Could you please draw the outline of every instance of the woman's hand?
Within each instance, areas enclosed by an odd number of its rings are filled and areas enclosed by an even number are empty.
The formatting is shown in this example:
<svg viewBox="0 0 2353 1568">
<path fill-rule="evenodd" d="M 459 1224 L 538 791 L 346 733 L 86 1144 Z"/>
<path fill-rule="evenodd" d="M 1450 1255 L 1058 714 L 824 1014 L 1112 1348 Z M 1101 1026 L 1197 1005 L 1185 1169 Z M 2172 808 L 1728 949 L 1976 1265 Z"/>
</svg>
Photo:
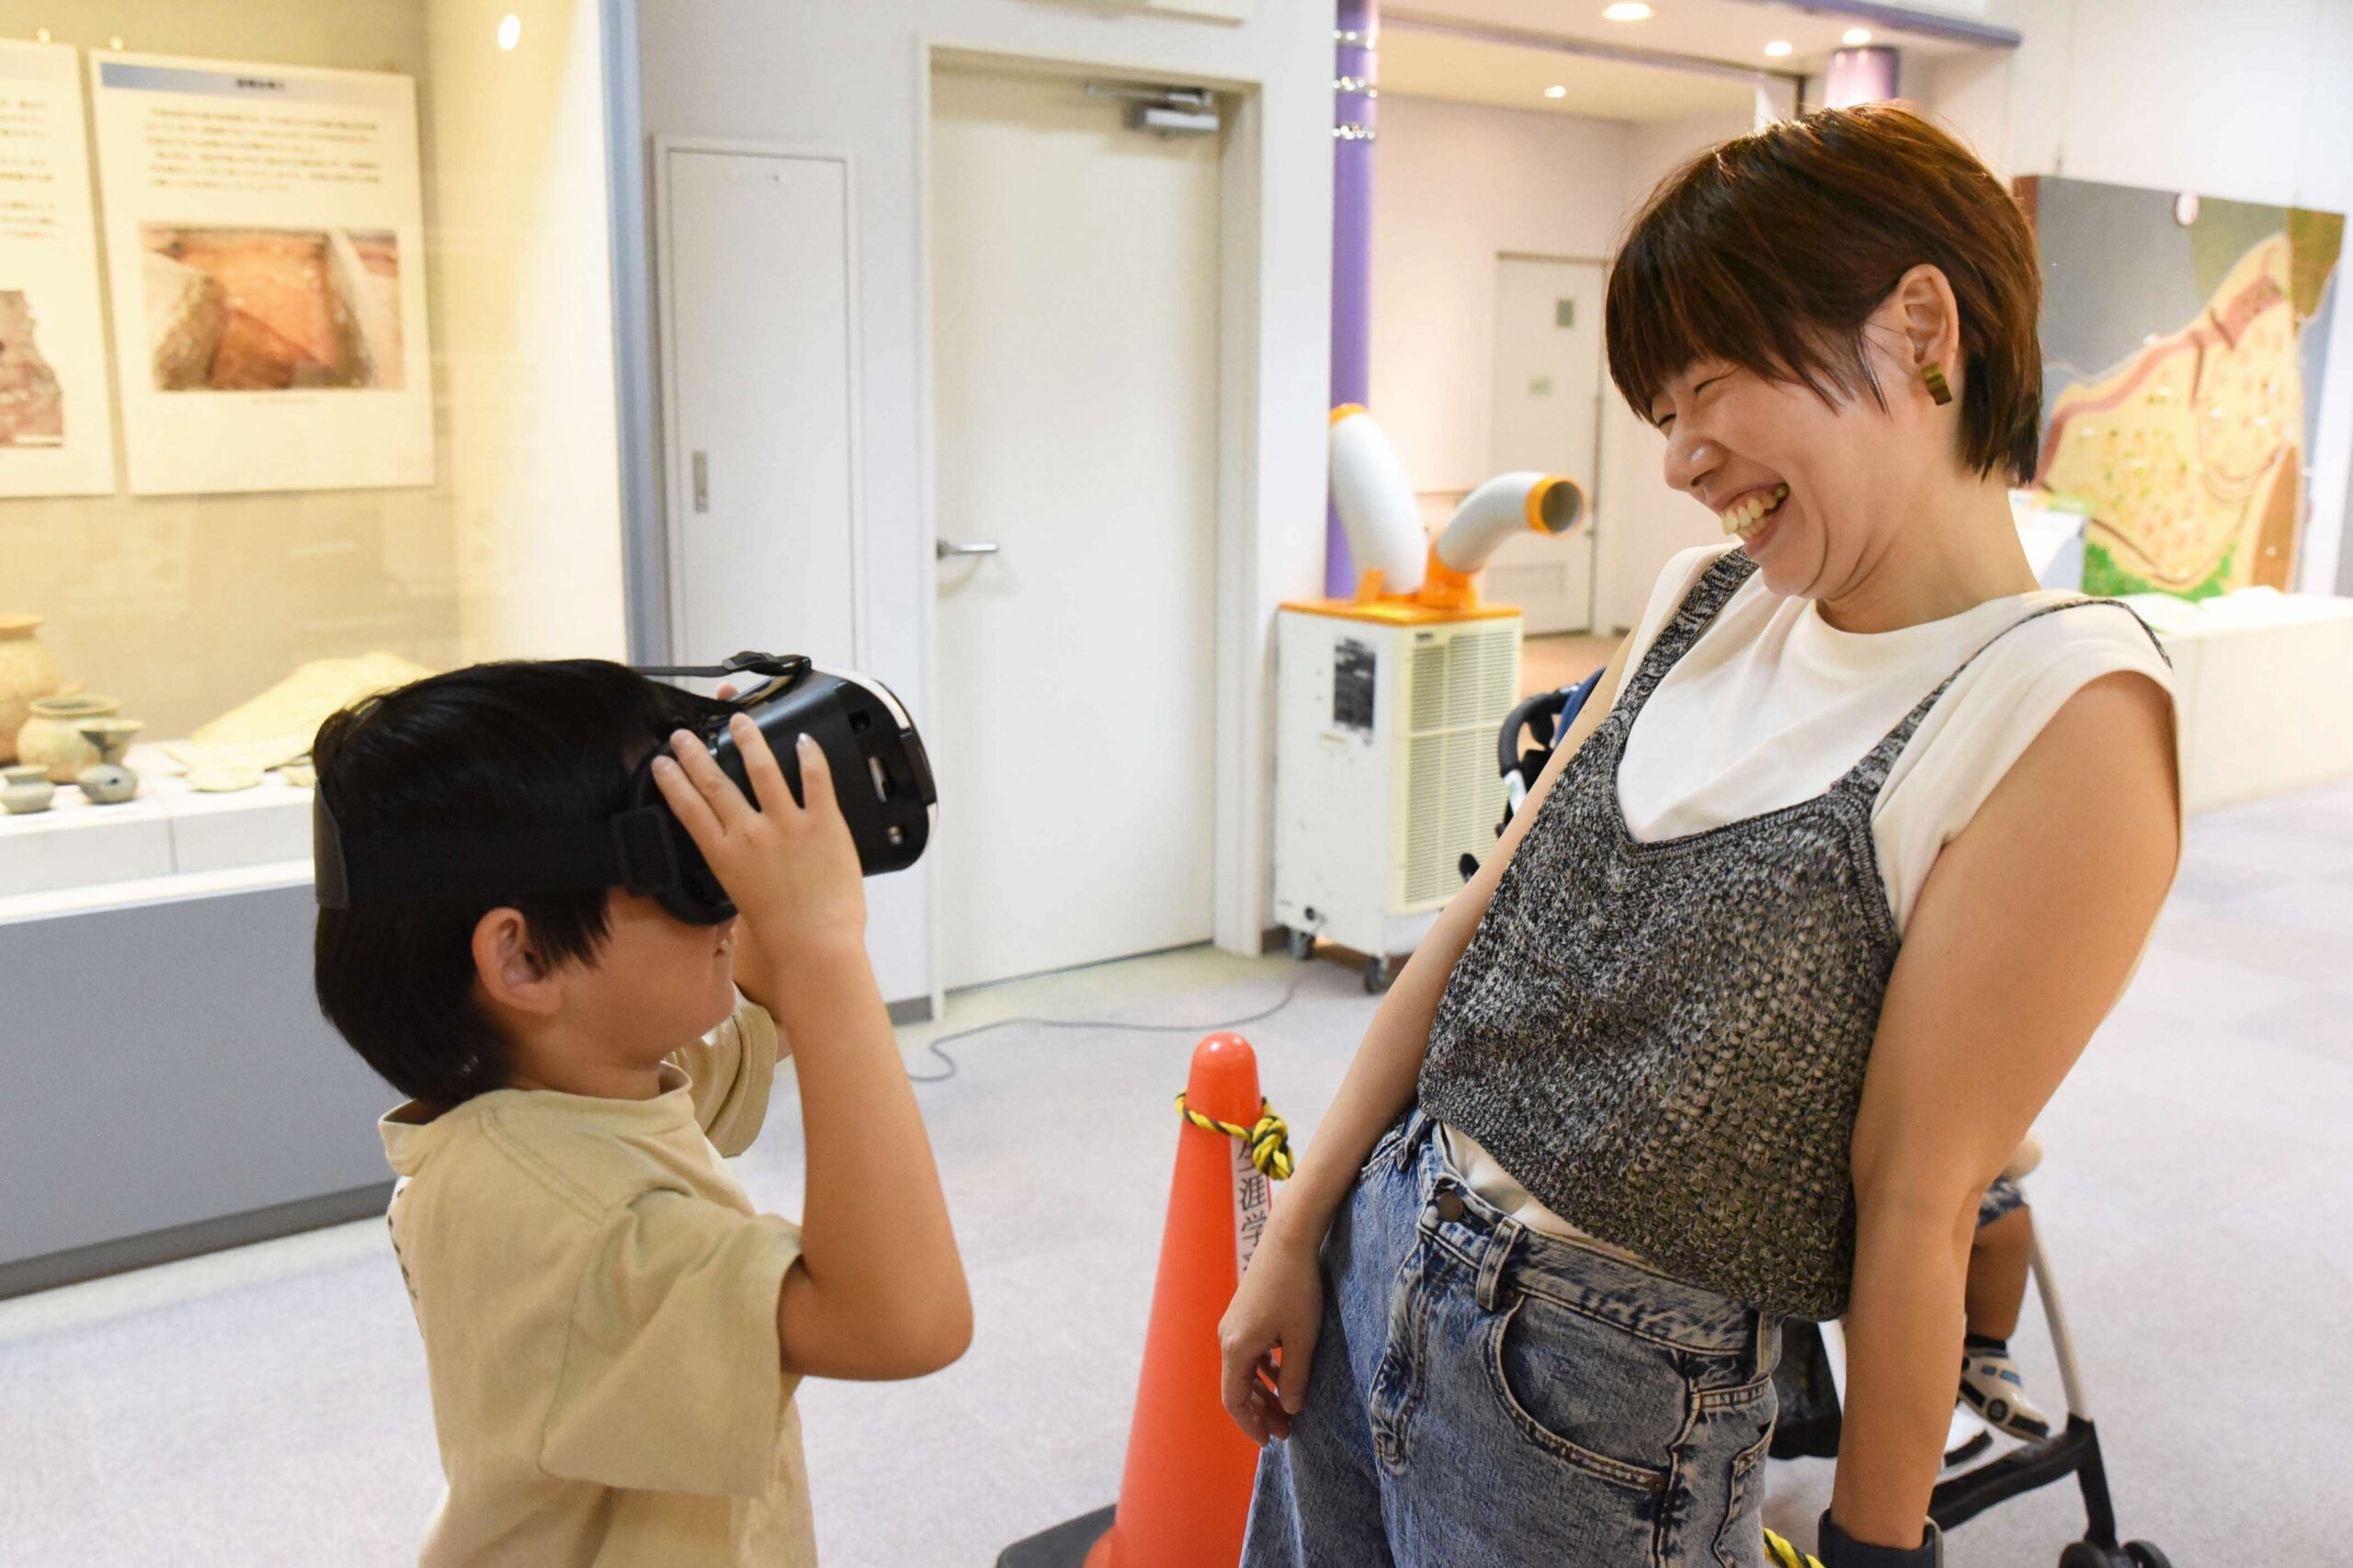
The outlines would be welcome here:
<svg viewBox="0 0 2353 1568">
<path fill-rule="evenodd" d="M 1232 1419 L 1258 1445 L 1290 1436 L 1291 1418 L 1302 1408 L 1323 1309 L 1317 1243 L 1280 1239 L 1271 1229 L 1264 1237 L 1220 1324 L 1221 1398 Z"/>
<path fill-rule="evenodd" d="M 1324 1112 L 1220 1325 L 1222 1403 L 1242 1430 L 1258 1443 L 1286 1437 L 1305 1399 L 1324 1304 L 1318 1256 L 1332 1219 L 1348 1199 L 1365 1162 L 1383 1133 L 1412 1105 L 1432 1022 L 1453 969 L 1471 942 L 1506 867 L 1568 760 L 1602 722 L 1623 676 L 1628 648 L 1622 641 L 1599 682 L 1606 699 L 1587 703 L 1487 861 L 1447 905 L 1392 983 L 1328 1109 Z"/>
</svg>

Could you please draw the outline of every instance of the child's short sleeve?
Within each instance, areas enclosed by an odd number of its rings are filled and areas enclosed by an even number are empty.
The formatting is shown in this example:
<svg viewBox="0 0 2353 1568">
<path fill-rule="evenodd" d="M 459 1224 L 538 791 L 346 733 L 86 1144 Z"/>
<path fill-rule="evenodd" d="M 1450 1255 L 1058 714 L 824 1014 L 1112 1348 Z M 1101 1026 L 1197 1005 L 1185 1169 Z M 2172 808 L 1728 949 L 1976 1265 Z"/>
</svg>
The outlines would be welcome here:
<svg viewBox="0 0 2353 1568">
<path fill-rule="evenodd" d="M 560 1377 L 545 1426 L 539 1462 L 552 1475 L 620 1488 L 749 1496 L 764 1494 L 776 1482 L 779 1429 L 796 1381 L 783 1375 L 776 1314 L 783 1277 L 800 1252 L 798 1229 L 781 1218 L 745 1214 L 720 1203 L 672 1190 L 654 1190 L 610 1215 L 592 1249 L 574 1300 Z"/>
<path fill-rule="evenodd" d="M 674 1054 L 672 1059 L 689 1074 L 697 1119 L 715 1147 L 730 1158 L 747 1150 L 761 1131 L 773 1085 L 779 1044 L 778 1027 L 763 1007 L 741 996 L 734 1013 L 709 1035 Z"/>
</svg>

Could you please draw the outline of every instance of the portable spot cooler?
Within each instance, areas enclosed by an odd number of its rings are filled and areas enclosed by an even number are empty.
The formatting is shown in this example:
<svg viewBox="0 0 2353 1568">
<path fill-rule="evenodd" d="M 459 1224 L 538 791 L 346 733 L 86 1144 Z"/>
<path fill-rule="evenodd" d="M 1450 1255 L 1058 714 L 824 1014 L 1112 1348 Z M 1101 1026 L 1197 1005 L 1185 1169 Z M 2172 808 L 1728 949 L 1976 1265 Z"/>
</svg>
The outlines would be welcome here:
<svg viewBox="0 0 2353 1568">
<path fill-rule="evenodd" d="M 1384 989 L 1395 957 L 1412 950 L 1461 881 L 1461 856 L 1485 852 L 1506 798 L 1494 764 L 1495 735 L 1518 699 L 1523 618 L 1516 608 L 1482 605 L 1472 578 L 1504 540 L 1522 528 L 1563 535 L 1585 518 L 1586 494 L 1573 479 L 1532 472 L 1502 474 L 1472 491 L 1434 542 L 1427 540 L 1412 490 L 1388 440 L 1362 407 L 1347 404 L 1331 415 L 1332 494 L 1361 574 L 1356 597 L 1285 603 L 1278 615 L 1275 910 L 1295 956 L 1307 957 L 1319 937 L 1363 956 L 1367 989 Z"/>
</svg>

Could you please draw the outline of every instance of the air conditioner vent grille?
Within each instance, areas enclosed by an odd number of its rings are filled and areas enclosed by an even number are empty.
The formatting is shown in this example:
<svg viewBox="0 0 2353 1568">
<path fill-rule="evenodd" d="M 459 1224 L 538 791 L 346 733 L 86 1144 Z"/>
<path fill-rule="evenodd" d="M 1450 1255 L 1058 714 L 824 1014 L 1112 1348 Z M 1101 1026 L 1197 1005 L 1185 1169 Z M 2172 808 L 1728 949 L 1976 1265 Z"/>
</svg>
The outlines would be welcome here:
<svg viewBox="0 0 2353 1568">
<path fill-rule="evenodd" d="M 1403 901 L 1410 906 L 1445 899 L 1461 884 L 1460 859 L 1464 852 L 1482 855 L 1492 846 L 1495 819 L 1500 814 L 1501 787 L 1495 766 L 1492 740 L 1476 730 L 1415 737 L 1408 743 Z"/>
</svg>

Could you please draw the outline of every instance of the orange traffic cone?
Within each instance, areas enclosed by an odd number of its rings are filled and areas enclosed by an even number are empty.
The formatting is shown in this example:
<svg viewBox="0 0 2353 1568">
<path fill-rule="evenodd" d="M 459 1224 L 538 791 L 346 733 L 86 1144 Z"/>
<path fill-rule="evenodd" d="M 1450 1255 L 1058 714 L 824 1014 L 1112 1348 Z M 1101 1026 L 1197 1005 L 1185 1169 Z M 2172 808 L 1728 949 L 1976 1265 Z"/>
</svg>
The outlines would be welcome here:
<svg viewBox="0 0 2353 1568">
<path fill-rule="evenodd" d="M 1182 1126 L 1147 1334 L 1146 1347 L 1115 1521 L 1086 1558 L 1086 1568 L 1226 1568 L 1239 1560 L 1258 1452 L 1222 1407 L 1217 1329 L 1267 1213 L 1265 1179 L 1251 1164 L 1243 1141 L 1188 1120 Z M 1253 1048 L 1238 1035 L 1221 1033 L 1205 1038 L 1193 1055 L 1184 1104 L 1198 1116 L 1244 1129 L 1260 1122 L 1262 1103 Z"/>
</svg>

